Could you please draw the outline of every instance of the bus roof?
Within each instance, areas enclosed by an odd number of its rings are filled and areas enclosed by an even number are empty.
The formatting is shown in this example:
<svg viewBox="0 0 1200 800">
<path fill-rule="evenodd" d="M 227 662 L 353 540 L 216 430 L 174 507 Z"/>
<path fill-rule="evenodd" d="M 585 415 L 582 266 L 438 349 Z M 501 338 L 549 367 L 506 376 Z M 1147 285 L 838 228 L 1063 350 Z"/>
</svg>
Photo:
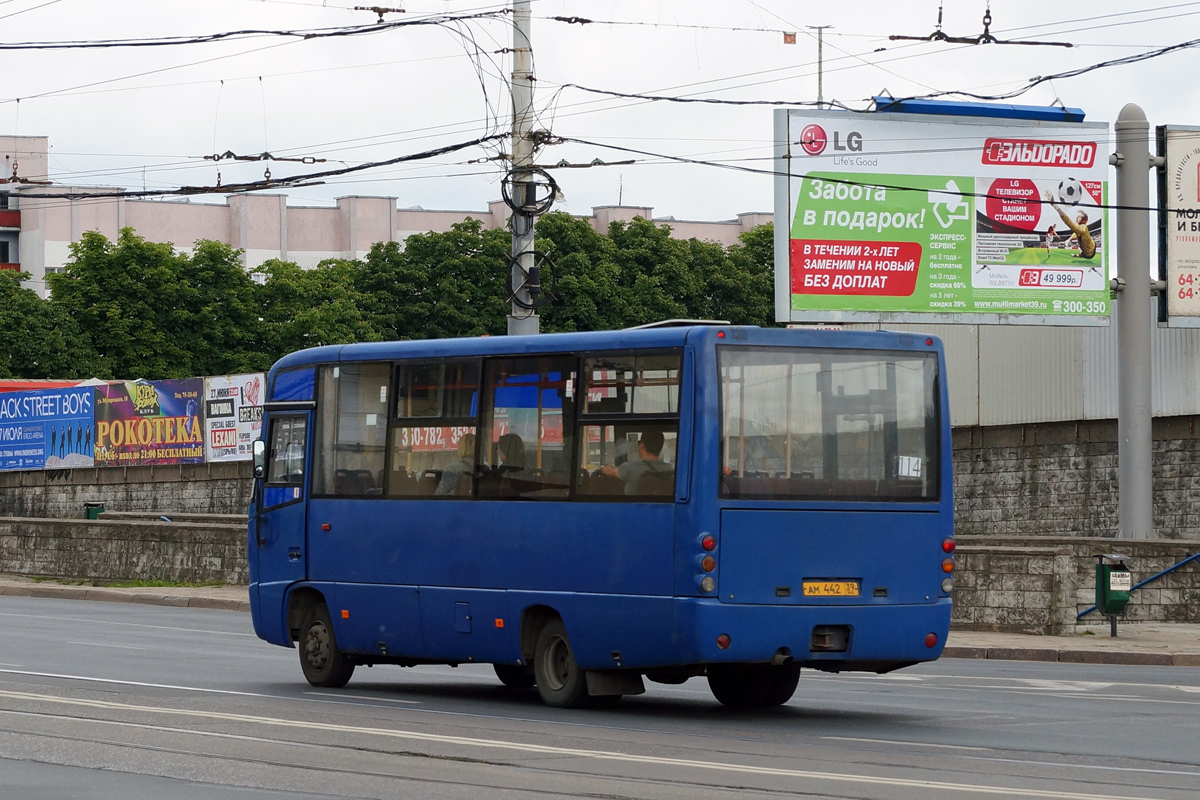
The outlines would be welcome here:
<svg viewBox="0 0 1200 800">
<path fill-rule="evenodd" d="M 283 357 L 272 367 L 272 373 L 282 369 L 323 363 L 389 360 L 411 358 L 432 359 L 479 356 L 528 355 L 585 350 L 614 350 L 682 347 L 685 343 L 700 344 L 723 339 L 729 343 L 775 346 L 803 346 L 860 349 L 916 349 L 940 351 L 942 346 L 939 339 L 921 334 L 879 331 L 765 328 L 746 326 L 693 325 L 515 336 L 489 336 L 423 340 L 410 340 L 332 345 L 298 351 Z"/>
</svg>

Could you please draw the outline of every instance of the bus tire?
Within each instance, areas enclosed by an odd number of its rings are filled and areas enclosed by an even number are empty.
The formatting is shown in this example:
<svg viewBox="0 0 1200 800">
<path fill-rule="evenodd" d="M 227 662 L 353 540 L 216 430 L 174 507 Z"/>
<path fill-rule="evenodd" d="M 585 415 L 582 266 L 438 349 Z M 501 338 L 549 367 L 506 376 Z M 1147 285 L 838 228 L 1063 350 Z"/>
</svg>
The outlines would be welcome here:
<svg viewBox="0 0 1200 800">
<path fill-rule="evenodd" d="M 500 664 L 494 664 L 493 667 L 498 678 L 504 686 L 516 689 L 524 689 L 533 687 L 536 682 L 535 677 L 530 668 L 522 665 Z"/>
<path fill-rule="evenodd" d="M 797 687 L 800 674 L 800 667 L 792 662 L 777 666 L 773 666 L 769 668 L 771 674 L 769 690 L 761 705 L 765 707 L 773 707 L 782 705 L 788 702 L 794 694 Z"/>
<path fill-rule="evenodd" d="M 346 685 L 353 673 L 355 666 L 337 646 L 330 615 L 324 602 L 312 605 L 301 624 L 298 642 L 299 655 L 303 673 L 311 685 L 324 688 L 340 688 Z"/>
<path fill-rule="evenodd" d="M 548 621 L 539 633 L 536 641 L 534 661 L 534 676 L 540 697 L 547 706 L 558 708 L 578 708 L 590 704 L 585 673 L 574 658 L 565 627 L 561 620 L 556 618 Z"/>
<path fill-rule="evenodd" d="M 707 670 L 707 680 L 714 697 L 724 706 L 736 708 L 749 708 L 764 705 L 774 686 L 773 677 L 764 665 L 731 665 L 710 665 Z"/>
</svg>

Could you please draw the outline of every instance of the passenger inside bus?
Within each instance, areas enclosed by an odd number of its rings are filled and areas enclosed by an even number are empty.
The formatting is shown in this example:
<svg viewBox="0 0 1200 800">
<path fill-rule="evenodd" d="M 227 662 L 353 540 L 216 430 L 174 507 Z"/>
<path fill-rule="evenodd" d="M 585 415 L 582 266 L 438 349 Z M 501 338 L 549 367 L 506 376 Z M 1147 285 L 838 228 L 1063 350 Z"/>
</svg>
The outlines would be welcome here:
<svg viewBox="0 0 1200 800">
<path fill-rule="evenodd" d="M 474 434 L 466 433 L 459 440 L 457 448 L 459 459 L 446 466 L 442 472 L 434 495 L 439 496 L 451 495 L 470 494 L 472 476 L 474 472 L 474 457 L 476 438 Z"/>
<path fill-rule="evenodd" d="M 652 429 L 642 433 L 638 442 L 638 451 L 639 459 L 626 461 L 618 466 L 606 464 L 600 467 L 600 474 L 610 477 L 618 477 L 623 481 L 626 495 L 655 495 L 671 493 L 671 484 L 674 474 L 674 468 L 660 459 L 664 444 L 664 436 L 660 430 Z"/>
</svg>

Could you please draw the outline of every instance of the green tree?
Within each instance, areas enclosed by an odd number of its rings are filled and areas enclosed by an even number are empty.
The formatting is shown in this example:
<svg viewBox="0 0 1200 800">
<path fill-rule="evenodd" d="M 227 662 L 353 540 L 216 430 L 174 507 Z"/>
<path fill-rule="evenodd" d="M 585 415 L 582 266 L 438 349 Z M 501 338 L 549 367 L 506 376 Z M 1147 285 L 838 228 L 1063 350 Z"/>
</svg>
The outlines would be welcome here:
<svg viewBox="0 0 1200 800">
<path fill-rule="evenodd" d="M 413 235 L 405 241 L 403 248 L 393 242 L 375 244 L 367 255 L 356 285 L 373 326 L 389 339 L 422 339 L 504 334 L 507 323 L 506 271 L 511 244 L 510 234 L 502 229 L 484 230 L 481 221 L 469 219 L 451 226 L 449 231 Z"/>
<path fill-rule="evenodd" d="M 773 225 L 769 223 L 752 228 L 739 236 L 740 244 L 728 248 L 723 259 L 717 268 L 708 270 L 706 276 L 707 314 L 714 319 L 727 319 L 736 324 L 770 326 L 774 324 L 774 252 Z"/>
<path fill-rule="evenodd" d="M 289 352 L 317 346 L 379 340 L 383 337 L 364 309 L 368 300 L 356 287 L 361 280 L 362 262 L 340 259 L 325 260 L 314 269 L 304 270 L 295 263 L 272 259 L 253 271 L 266 277 L 265 282 L 255 287 L 254 296 L 261 320 L 259 351 L 266 363 L 271 363 Z"/>
<path fill-rule="evenodd" d="M 73 319 L 32 290 L 20 287 L 21 282 L 30 278 L 29 274 L 0 269 L 0 378 L 21 378 L 38 379 L 51 378 L 82 379 L 97 375 L 99 366 L 96 354 L 78 328 Z"/>
<path fill-rule="evenodd" d="M 187 257 L 176 254 L 171 245 L 150 243 L 125 227 L 114 244 L 96 231 L 85 232 L 78 243 L 71 243 L 71 257 L 63 273 L 48 276 L 53 304 L 77 323 L 98 355 L 100 377 L 131 378 L 168 378 L 193 376 L 190 352 L 195 343 L 189 338 L 191 320 L 185 306 Z"/>
<path fill-rule="evenodd" d="M 258 349 L 262 338 L 260 317 L 254 283 L 243 267 L 240 251 L 220 242 L 199 240 L 188 260 L 182 294 L 182 307 L 178 323 L 192 344 L 190 351 L 190 369 L 192 375 L 215 375 L 265 370 L 271 366 L 270 358 Z"/>
</svg>

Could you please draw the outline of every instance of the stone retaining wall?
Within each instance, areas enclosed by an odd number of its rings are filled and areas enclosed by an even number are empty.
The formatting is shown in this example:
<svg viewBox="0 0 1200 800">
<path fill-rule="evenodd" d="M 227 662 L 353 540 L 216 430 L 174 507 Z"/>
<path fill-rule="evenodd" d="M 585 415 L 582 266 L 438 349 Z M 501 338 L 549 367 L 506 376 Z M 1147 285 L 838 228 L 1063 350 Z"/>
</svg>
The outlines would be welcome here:
<svg viewBox="0 0 1200 800">
<path fill-rule="evenodd" d="M 85 502 L 102 502 L 108 510 L 163 513 L 182 512 L 205 514 L 246 514 L 252 489 L 250 461 L 188 465 L 92 468 L 18 472 L 0 472 L 0 516 L 40 517 L 78 519 L 83 517 Z"/>
<path fill-rule="evenodd" d="M 1097 554 L 1118 552 L 1128 557 L 1135 584 L 1200 551 L 1200 540 L 1142 541 L 1071 537 L 1021 537 L 959 536 L 958 540 L 955 600 L 952 625 L 960 630 L 987 630 L 1055 634 L 1074 629 L 1077 614 L 1094 604 L 1094 571 Z M 1193 562 L 1134 593 L 1121 619 L 1133 622 L 1160 621 L 1200 623 L 1200 563 Z M 1080 622 L 1100 624 L 1105 619 L 1094 612 Z"/>
<path fill-rule="evenodd" d="M 1100 420 L 954 429 L 953 440 L 956 527 L 959 534 L 1112 537 L 1117 533 L 1118 501 L 1117 429 L 1115 420 Z M 1200 417 L 1183 416 L 1153 419 L 1153 486 L 1154 524 L 1161 538 L 1200 538 Z"/>
<path fill-rule="evenodd" d="M 249 580 L 246 553 L 246 526 L 138 521 L 126 521 L 0 518 L 0 573 L 107 581 L 140 580 L 247 585 Z"/>
</svg>

